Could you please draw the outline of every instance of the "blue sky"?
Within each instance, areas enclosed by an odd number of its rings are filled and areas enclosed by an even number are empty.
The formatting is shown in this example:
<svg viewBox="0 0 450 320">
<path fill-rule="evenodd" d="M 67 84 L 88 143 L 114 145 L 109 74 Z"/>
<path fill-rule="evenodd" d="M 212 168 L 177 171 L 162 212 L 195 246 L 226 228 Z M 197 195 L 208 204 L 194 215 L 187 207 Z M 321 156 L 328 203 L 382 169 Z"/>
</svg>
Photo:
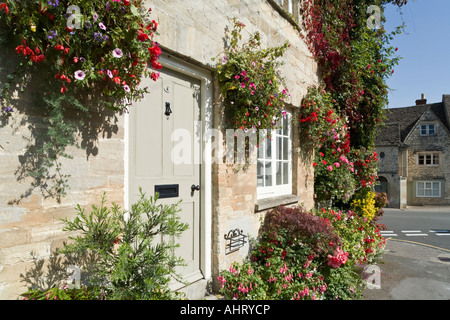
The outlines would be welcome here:
<svg viewBox="0 0 450 320">
<path fill-rule="evenodd" d="M 400 8 L 389 5 L 385 11 L 386 21 L 384 26 L 390 32 L 394 27 L 405 23 L 406 27 L 402 34 L 396 36 L 391 45 L 399 48 L 397 54 L 402 57 L 393 74 L 387 82 L 389 88 L 389 108 L 410 106 L 415 104 L 415 100 L 420 99 L 423 92 L 429 103 L 442 102 L 442 94 L 450 94 L 450 0 L 409 0 L 407 4 Z"/>
</svg>

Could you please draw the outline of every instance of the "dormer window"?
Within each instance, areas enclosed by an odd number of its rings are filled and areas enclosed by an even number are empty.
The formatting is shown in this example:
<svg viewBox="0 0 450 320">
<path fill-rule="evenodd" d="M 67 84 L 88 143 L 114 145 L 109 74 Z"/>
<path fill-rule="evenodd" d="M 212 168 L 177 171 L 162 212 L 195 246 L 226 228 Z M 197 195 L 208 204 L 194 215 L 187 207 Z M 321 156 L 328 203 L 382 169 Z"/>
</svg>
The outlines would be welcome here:
<svg viewBox="0 0 450 320">
<path fill-rule="evenodd" d="M 421 125 L 421 135 L 424 136 L 435 135 L 436 133 L 436 129 L 435 124 L 425 124 Z"/>
</svg>

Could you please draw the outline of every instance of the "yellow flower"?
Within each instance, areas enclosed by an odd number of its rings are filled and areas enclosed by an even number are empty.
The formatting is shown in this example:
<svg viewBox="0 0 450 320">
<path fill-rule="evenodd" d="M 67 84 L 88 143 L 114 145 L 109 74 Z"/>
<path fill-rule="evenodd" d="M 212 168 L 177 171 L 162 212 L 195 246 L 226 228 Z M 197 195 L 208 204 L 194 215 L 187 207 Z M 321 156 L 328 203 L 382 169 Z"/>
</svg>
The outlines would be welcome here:
<svg viewBox="0 0 450 320">
<path fill-rule="evenodd" d="M 36 25 L 32 24 L 30 27 L 30 28 L 32 32 L 36 32 Z"/>
</svg>

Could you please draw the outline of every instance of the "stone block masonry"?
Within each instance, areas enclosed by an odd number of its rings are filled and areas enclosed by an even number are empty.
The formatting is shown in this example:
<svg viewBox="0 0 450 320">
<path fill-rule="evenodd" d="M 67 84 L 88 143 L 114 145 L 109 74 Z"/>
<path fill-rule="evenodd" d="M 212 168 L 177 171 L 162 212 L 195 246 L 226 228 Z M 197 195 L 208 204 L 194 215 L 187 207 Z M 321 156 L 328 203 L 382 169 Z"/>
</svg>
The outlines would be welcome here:
<svg viewBox="0 0 450 320">
<path fill-rule="evenodd" d="M 75 208 L 77 204 L 88 207 L 92 204 L 99 204 L 102 195 L 106 192 L 109 201 L 123 205 L 124 168 L 123 161 L 124 157 L 123 118 L 115 118 L 114 123 L 110 123 L 114 128 L 113 132 L 107 134 L 102 129 L 107 127 L 105 118 L 95 113 L 90 116 L 95 121 L 88 126 L 96 132 L 87 139 L 82 137 L 82 132 L 79 132 L 80 145 L 85 144 L 85 148 L 70 147 L 66 152 L 74 157 L 70 159 L 61 159 L 62 174 L 69 175 L 67 195 L 59 201 L 48 196 L 41 184 L 33 188 L 34 178 L 27 176 L 28 164 L 27 157 L 32 157 L 32 152 L 39 138 L 30 128 L 46 125 L 44 119 L 37 115 L 29 116 L 31 111 L 26 104 L 19 104 L 12 116 L 5 120 L 0 129 L 0 277 L 0 299 L 17 299 L 21 293 L 26 291 L 28 285 L 44 284 L 47 277 L 52 278 L 47 268 L 37 268 L 41 263 L 55 256 L 56 250 L 62 247 L 67 235 L 62 231 L 63 225 L 61 219 L 74 217 L 76 212 Z M 33 278 L 28 277 L 34 272 Z"/>
</svg>

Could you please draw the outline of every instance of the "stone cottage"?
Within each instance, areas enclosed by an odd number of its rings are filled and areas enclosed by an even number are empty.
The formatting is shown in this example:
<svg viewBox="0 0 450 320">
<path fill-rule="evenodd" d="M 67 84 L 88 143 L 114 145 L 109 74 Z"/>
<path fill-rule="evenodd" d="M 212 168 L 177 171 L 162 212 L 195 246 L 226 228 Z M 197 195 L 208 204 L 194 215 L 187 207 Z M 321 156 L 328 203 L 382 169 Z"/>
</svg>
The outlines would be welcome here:
<svg viewBox="0 0 450 320">
<path fill-rule="evenodd" d="M 420 205 L 450 205 L 450 137 L 449 133 L 450 125 L 450 95 L 444 95 L 441 103 L 428 103 L 423 94 L 421 99 L 417 100 L 415 106 L 388 109 L 386 114 L 387 118 L 386 124 L 379 132 L 376 142 L 376 149 L 380 159 L 378 176 L 380 183 L 377 187 L 378 191 L 387 192 L 391 207 L 403 208 L 409 205 L 413 206 Z"/>
<path fill-rule="evenodd" d="M 242 165 L 213 161 L 215 145 L 210 133 L 218 131 L 223 133 L 222 99 L 215 77 L 215 67 L 211 59 L 223 52 L 225 32 L 234 16 L 248 27 L 244 30 L 249 33 L 260 31 L 265 46 L 278 46 L 288 39 L 291 45 L 284 57 L 283 71 L 291 96 L 288 108 L 291 114 L 299 107 L 308 87 L 316 85 L 319 80 L 317 67 L 299 33 L 299 8 L 297 0 L 234 0 L 216 1 L 182 0 L 173 1 L 149 0 L 147 4 L 159 26 L 157 39 L 163 51 L 160 61 L 164 65 L 158 82 L 148 81 L 150 94 L 123 116 L 93 110 L 87 127 L 80 130 L 80 145 L 84 148 L 67 150 L 74 158 L 61 160 L 62 172 L 68 175 L 69 193 L 59 201 L 45 193 L 45 188 L 21 173 L 33 164 L 31 144 L 40 142 L 37 128 L 45 120 L 26 105 L 30 98 L 25 94 L 16 96 L 16 110 L 10 118 L 0 123 L 0 299 L 16 299 L 31 285 L 48 285 L 52 280 L 52 262 L 56 261 L 55 250 L 61 247 L 66 238 L 60 219 L 74 216 L 76 203 L 89 208 L 91 204 L 98 204 L 102 194 L 106 192 L 108 202 L 115 202 L 127 209 L 137 199 L 139 186 L 149 195 L 157 191 L 163 195 L 161 203 L 173 203 L 182 199 L 182 218 L 191 225 L 181 240 L 182 247 L 179 253 L 188 265 L 183 271 L 184 279 L 191 284 L 184 289 L 191 299 L 202 298 L 215 282 L 218 273 L 232 262 L 241 260 L 249 253 L 249 237 L 256 237 L 264 211 L 279 205 L 302 204 L 307 208 L 313 207 L 313 169 L 310 161 L 301 155 L 302 148 L 297 129 L 290 121 L 284 121 L 284 129 L 276 133 L 276 139 L 257 150 L 249 150 L 256 161 L 243 169 Z M 283 163 L 283 178 L 277 179 L 274 169 L 276 160 Z M 242 246 L 230 246 L 229 235 L 243 238 Z M 281 149 L 281 143 L 286 149 L 282 156 L 271 151 Z M 2 50 L 0 57 L 0 64 L 9 58 Z M 441 122 L 436 121 L 436 129 L 443 131 Z M 183 159 L 192 161 L 174 161 L 174 154 Z M 441 158 L 443 163 L 444 151 L 439 151 Z M 183 148 L 177 149 L 183 140 Z"/>
</svg>

